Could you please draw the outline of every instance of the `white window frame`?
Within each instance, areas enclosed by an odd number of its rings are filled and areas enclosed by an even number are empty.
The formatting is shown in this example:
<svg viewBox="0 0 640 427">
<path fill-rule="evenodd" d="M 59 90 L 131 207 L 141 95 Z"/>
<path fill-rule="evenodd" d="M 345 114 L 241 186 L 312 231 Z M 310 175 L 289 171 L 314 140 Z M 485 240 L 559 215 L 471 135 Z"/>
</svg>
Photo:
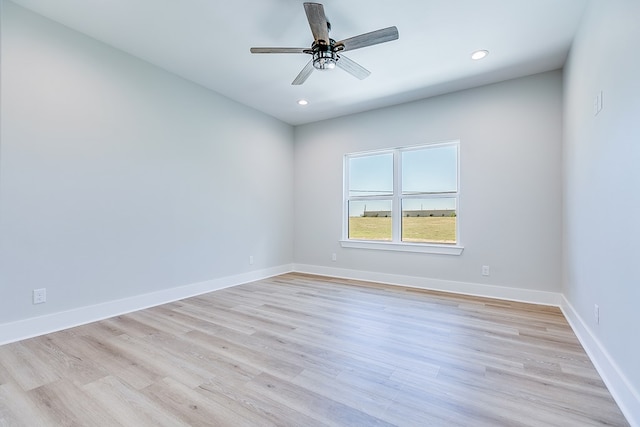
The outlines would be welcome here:
<svg viewBox="0 0 640 427">
<path fill-rule="evenodd" d="M 345 154 L 343 162 L 343 217 L 341 246 L 347 248 L 426 253 L 449 255 L 460 255 L 464 249 L 460 242 L 460 223 L 461 215 L 460 194 L 460 140 L 449 141 L 371 151 Z M 361 157 L 393 153 L 393 196 L 371 196 L 377 200 L 392 200 L 392 241 L 355 240 L 348 237 L 349 217 L 349 200 L 366 200 L 367 196 L 349 196 L 349 158 Z M 402 152 L 432 148 L 444 147 L 446 146 L 455 146 L 457 153 L 457 191 L 437 194 L 403 195 L 401 189 L 402 168 L 401 161 Z M 448 198 L 456 198 L 456 243 L 410 243 L 401 241 L 402 217 L 402 198 L 439 198 L 441 197 Z"/>
</svg>

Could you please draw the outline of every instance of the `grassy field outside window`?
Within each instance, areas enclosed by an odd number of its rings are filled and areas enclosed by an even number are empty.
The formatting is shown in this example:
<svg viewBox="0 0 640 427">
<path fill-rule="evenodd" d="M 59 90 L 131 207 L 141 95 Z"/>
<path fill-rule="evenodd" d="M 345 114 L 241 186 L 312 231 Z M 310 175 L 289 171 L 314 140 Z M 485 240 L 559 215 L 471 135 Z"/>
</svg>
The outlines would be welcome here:
<svg viewBox="0 0 640 427">
<path fill-rule="evenodd" d="M 402 219 L 402 241 L 410 243 L 455 243 L 456 239 L 456 217 L 406 217 Z M 383 241 L 392 241 L 392 217 L 349 217 L 349 239 L 360 240 Z"/>
</svg>

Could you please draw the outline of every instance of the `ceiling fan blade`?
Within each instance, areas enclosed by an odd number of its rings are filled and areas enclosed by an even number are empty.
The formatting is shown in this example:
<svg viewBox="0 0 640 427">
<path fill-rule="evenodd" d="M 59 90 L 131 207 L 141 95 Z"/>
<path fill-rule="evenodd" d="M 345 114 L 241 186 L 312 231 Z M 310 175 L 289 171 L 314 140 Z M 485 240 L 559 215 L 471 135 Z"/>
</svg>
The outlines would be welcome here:
<svg viewBox="0 0 640 427">
<path fill-rule="evenodd" d="M 305 53 L 306 48 L 295 48 L 273 47 L 251 47 L 250 52 L 255 54 L 272 53 Z"/>
<path fill-rule="evenodd" d="M 356 36 L 337 42 L 335 46 L 344 46 L 343 51 L 353 50 L 394 40 L 400 37 L 396 26 L 390 27 L 363 34 Z"/>
<path fill-rule="evenodd" d="M 339 55 L 339 58 L 336 62 L 336 66 L 337 66 L 357 78 L 362 80 L 369 76 L 372 73 L 354 61 L 350 59 L 343 55 Z"/>
<path fill-rule="evenodd" d="M 301 71 L 291 84 L 294 85 L 300 85 L 304 83 L 314 70 L 313 64 L 313 60 L 310 60 L 307 64 Z"/>
<path fill-rule="evenodd" d="M 304 6 L 307 17 L 315 42 L 319 44 L 329 45 L 329 31 L 327 21 L 322 4 L 305 2 Z"/>
</svg>

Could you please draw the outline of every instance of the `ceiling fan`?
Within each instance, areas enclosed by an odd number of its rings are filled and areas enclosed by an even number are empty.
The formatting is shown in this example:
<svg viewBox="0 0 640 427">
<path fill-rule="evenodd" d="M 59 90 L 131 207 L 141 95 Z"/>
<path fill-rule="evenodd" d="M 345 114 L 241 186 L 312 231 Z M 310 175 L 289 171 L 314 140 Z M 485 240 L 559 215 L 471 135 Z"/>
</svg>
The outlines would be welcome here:
<svg viewBox="0 0 640 427">
<path fill-rule="evenodd" d="M 343 55 L 342 52 L 349 51 L 398 39 L 399 35 L 395 26 L 382 29 L 345 39 L 337 42 L 329 37 L 331 26 L 325 15 L 323 5 L 318 3 L 305 2 L 304 7 L 314 40 L 310 48 L 264 47 L 254 47 L 250 49 L 251 53 L 298 53 L 311 54 L 312 58 L 293 81 L 291 85 L 302 85 L 315 69 L 326 70 L 338 67 L 361 80 L 369 76 L 370 72 L 359 64 Z"/>
</svg>

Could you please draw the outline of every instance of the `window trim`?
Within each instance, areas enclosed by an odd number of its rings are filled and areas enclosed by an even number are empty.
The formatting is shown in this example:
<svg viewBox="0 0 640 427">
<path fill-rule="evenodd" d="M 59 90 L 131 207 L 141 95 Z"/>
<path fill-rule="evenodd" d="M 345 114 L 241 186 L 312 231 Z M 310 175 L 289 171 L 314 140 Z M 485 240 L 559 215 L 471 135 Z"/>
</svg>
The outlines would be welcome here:
<svg viewBox="0 0 640 427">
<path fill-rule="evenodd" d="M 379 250 L 403 252 L 424 253 L 448 255 L 461 255 L 465 247 L 457 244 L 416 243 L 401 243 L 378 241 L 356 240 L 339 240 L 341 247 L 348 248 Z"/>
<path fill-rule="evenodd" d="M 460 140 L 446 141 L 368 151 L 348 153 L 343 156 L 343 201 L 342 224 L 342 237 L 339 242 L 342 247 L 349 248 L 436 254 L 451 255 L 461 255 L 464 249 L 460 242 L 460 200 L 461 196 L 460 173 Z M 402 215 L 396 212 L 402 212 L 401 201 L 406 195 L 401 194 L 401 180 L 402 176 L 401 159 L 403 152 L 428 148 L 444 147 L 447 146 L 456 146 L 457 162 L 457 187 L 455 193 L 431 194 L 429 198 L 445 197 L 456 199 L 456 243 L 423 243 L 403 242 L 401 233 L 402 229 Z M 354 199 L 349 194 L 349 158 L 362 157 L 387 153 L 393 153 L 393 196 L 381 196 L 377 199 L 392 199 L 392 241 L 358 240 L 348 238 L 349 221 L 349 201 Z M 416 195 L 416 199 L 424 195 Z"/>
</svg>

